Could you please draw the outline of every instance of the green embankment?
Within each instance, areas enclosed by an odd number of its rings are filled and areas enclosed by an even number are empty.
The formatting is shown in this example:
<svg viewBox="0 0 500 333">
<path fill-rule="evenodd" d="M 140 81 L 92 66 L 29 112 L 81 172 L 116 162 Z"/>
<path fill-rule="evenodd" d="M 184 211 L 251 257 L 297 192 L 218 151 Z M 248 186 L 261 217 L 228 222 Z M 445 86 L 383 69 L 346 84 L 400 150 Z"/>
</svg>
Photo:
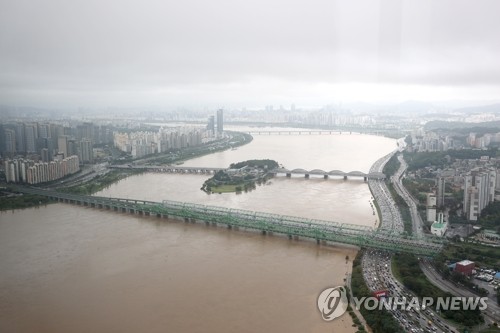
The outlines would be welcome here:
<svg viewBox="0 0 500 333">
<path fill-rule="evenodd" d="M 47 197 L 29 194 L 19 194 L 14 196 L 4 196 L 0 197 L 0 211 L 15 209 L 22 209 L 41 205 L 45 205 L 51 202 Z"/>
</svg>

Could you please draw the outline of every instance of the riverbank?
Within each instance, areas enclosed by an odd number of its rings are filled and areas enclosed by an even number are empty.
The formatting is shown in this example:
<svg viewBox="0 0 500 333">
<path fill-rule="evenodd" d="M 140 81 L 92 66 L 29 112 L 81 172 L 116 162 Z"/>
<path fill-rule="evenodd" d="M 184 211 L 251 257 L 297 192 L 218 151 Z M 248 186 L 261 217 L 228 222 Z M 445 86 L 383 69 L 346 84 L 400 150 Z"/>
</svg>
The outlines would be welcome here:
<svg viewBox="0 0 500 333">
<path fill-rule="evenodd" d="M 178 150 L 176 153 L 158 157 L 153 156 L 145 159 L 139 159 L 142 161 L 168 163 L 181 163 L 190 159 L 242 146 L 251 142 L 253 138 L 250 134 L 238 132 L 226 131 L 230 135 L 227 140 L 201 147 L 195 147 Z M 103 174 L 98 174 L 89 181 L 82 184 L 59 188 L 58 190 L 62 192 L 85 195 L 90 195 L 100 191 L 130 176 L 142 173 L 140 170 L 113 170 Z M 49 204 L 50 200 L 45 197 L 15 193 L 17 194 L 14 196 L 2 198 L 2 202 L 0 205 L 0 210 L 21 209 L 42 205 Z M 67 181 L 79 176 L 81 172 L 68 176 L 58 181 L 45 184 L 41 184 L 37 187 L 41 187 L 49 185 L 58 184 L 62 181 Z M 225 189 L 227 191 L 232 189 Z"/>
<path fill-rule="evenodd" d="M 18 209 L 22 209 L 37 206 L 46 205 L 52 202 L 47 197 L 36 195 L 30 194 L 18 193 L 8 188 L 6 188 L 0 192 L 0 211 L 4 211 Z"/>
<path fill-rule="evenodd" d="M 246 133 L 231 131 L 225 131 L 228 137 L 204 145 L 184 148 L 182 149 L 173 149 L 165 153 L 152 155 L 134 159 L 130 158 L 129 159 L 117 160 L 114 164 L 127 164 L 131 163 L 136 164 L 171 164 L 176 163 L 181 164 L 181 163 L 191 159 L 231 149 L 235 149 L 252 142 L 253 138 L 250 134 Z"/>
</svg>

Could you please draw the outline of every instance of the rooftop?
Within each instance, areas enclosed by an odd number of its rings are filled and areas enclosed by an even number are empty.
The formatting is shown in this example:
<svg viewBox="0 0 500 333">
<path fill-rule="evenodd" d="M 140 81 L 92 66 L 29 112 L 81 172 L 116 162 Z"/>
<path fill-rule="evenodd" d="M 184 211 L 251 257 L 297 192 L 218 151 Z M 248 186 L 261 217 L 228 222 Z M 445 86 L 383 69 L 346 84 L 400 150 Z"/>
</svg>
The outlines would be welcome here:
<svg viewBox="0 0 500 333">
<path fill-rule="evenodd" d="M 456 263 L 463 266 L 466 266 L 471 264 L 473 264 L 475 263 L 469 260 L 463 260 L 459 262 Z"/>
<path fill-rule="evenodd" d="M 446 225 L 446 223 L 442 223 L 434 222 L 431 227 L 434 228 L 439 229 L 446 228 L 447 223 Z"/>
</svg>

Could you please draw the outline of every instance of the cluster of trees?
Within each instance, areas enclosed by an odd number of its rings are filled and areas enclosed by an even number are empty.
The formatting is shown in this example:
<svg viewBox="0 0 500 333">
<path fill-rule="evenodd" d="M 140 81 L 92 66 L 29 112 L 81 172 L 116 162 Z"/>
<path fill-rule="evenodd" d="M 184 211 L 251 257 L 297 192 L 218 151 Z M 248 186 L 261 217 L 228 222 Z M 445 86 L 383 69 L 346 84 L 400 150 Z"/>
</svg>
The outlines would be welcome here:
<svg viewBox="0 0 500 333">
<path fill-rule="evenodd" d="M 451 161 L 458 159 L 478 159 L 484 156 L 495 157 L 500 156 L 500 151 L 496 148 L 486 150 L 470 149 L 451 150 L 440 152 L 421 152 L 415 153 L 404 152 L 404 157 L 408 164 L 408 170 L 411 171 L 431 166 L 437 168 L 444 168 L 449 164 L 447 155 Z"/>
<path fill-rule="evenodd" d="M 418 200 L 420 205 L 426 205 L 426 199 L 427 201 L 426 193 L 431 192 L 431 188 L 435 186 L 435 180 L 423 179 L 413 180 L 407 179 L 403 179 L 403 184 L 408 191 Z"/>
<path fill-rule="evenodd" d="M 29 194 L 20 194 L 22 195 L 9 196 L 5 196 L 1 197 L 0 204 L 0 211 L 14 209 L 22 209 L 35 206 L 48 204 L 51 201 L 47 197 Z"/>
<path fill-rule="evenodd" d="M 235 163 L 230 164 L 230 168 L 233 169 L 239 169 L 246 166 L 252 167 L 256 167 L 261 169 L 270 170 L 274 169 L 279 167 L 279 165 L 276 161 L 267 159 L 257 160 L 259 159 L 255 159 L 253 160 L 249 160 L 241 162 Z"/>
<path fill-rule="evenodd" d="M 468 242 L 459 242 L 455 243 L 449 243 L 439 255 L 435 259 L 438 267 L 444 267 L 445 262 L 456 262 L 466 258 L 475 262 L 477 266 L 484 267 L 489 267 L 499 271 L 500 269 L 500 248 L 481 245 Z"/>
<path fill-rule="evenodd" d="M 385 174 L 387 178 L 389 178 L 396 173 L 399 168 L 401 163 L 399 161 L 397 157 L 397 154 L 394 154 L 389 160 L 386 164 L 383 169 L 383 173 Z"/>
<path fill-rule="evenodd" d="M 376 309 L 371 311 L 361 307 L 360 311 L 373 333 L 393 333 L 400 332 L 400 328 L 399 325 L 391 314 L 385 309 L 380 310 Z M 373 296 L 366 284 L 363 278 L 361 262 L 362 252 L 360 251 L 354 261 L 353 266 L 351 284 L 353 295 L 358 298 L 365 297 L 371 297 Z M 359 329 L 359 333 L 363 329 Z"/>
<path fill-rule="evenodd" d="M 436 167 L 443 168 L 447 163 L 445 156 L 449 154 L 450 150 L 449 152 L 426 152 L 412 153 L 404 152 L 404 157 L 408 164 L 408 171 L 414 171 L 426 167 L 431 166 Z"/>
<path fill-rule="evenodd" d="M 394 256 L 395 264 L 395 270 L 398 276 L 402 279 L 402 284 L 420 297 L 434 297 L 434 304 L 436 304 L 436 298 L 441 297 L 452 297 L 453 295 L 442 290 L 430 283 L 420 268 L 418 259 L 414 255 L 402 253 L 399 253 Z M 446 318 L 469 327 L 475 326 L 484 322 L 484 319 L 479 309 L 473 310 L 464 310 L 441 310 L 442 315 Z"/>
<path fill-rule="evenodd" d="M 84 184 L 66 187 L 59 190 L 63 192 L 78 194 L 83 195 L 89 195 L 99 191 L 122 179 L 123 179 L 133 174 L 137 174 L 143 171 L 140 170 L 122 170 L 118 171 L 112 171 L 104 175 L 99 175 L 94 178 L 90 181 L 84 183 Z"/>
<path fill-rule="evenodd" d="M 497 233 L 500 233 L 500 202 L 495 201 L 490 203 L 482 210 L 480 218 L 478 219 L 478 223 L 484 227 L 489 228 L 496 229 Z"/>
<path fill-rule="evenodd" d="M 227 187 L 223 192 L 238 192 L 247 191 L 256 188 L 256 182 L 260 183 L 265 181 L 272 176 L 266 172 L 272 170 L 280 165 L 274 160 L 265 159 L 263 160 L 250 160 L 231 164 L 229 169 L 240 169 L 246 167 L 263 170 L 258 176 L 243 173 L 234 175 L 222 170 L 216 172 L 214 176 L 205 181 L 201 189 L 202 190 L 208 193 L 212 192 L 213 188 L 219 188 L 222 193 L 221 186 Z"/>
</svg>

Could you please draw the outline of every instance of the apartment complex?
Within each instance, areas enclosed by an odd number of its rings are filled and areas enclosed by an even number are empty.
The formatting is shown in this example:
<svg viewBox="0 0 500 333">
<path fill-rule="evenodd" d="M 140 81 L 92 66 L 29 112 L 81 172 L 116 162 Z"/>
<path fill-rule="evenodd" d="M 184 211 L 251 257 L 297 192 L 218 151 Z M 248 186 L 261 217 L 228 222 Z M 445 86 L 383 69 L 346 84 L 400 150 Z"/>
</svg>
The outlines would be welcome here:
<svg viewBox="0 0 500 333">
<path fill-rule="evenodd" d="M 495 168 L 483 168 L 479 167 L 472 170 L 464 177 L 464 195 L 463 208 L 466 218 L 471 221 L 477 221 L 482 211 L 489 203 L 494 201 L 496 184 L 497 172 Z"/>
<path fill-rule="evenodd" d="M 79 171 L 79 160 L 78 156 L 74 155 L 69 157 L 48 162 L 36 162 L 32 160 L 22 159 L 6 160 L 4 163 L 6 181 L 12 183 L 17 183 L 38 184 L 56 180 Z"/>
</svg>

